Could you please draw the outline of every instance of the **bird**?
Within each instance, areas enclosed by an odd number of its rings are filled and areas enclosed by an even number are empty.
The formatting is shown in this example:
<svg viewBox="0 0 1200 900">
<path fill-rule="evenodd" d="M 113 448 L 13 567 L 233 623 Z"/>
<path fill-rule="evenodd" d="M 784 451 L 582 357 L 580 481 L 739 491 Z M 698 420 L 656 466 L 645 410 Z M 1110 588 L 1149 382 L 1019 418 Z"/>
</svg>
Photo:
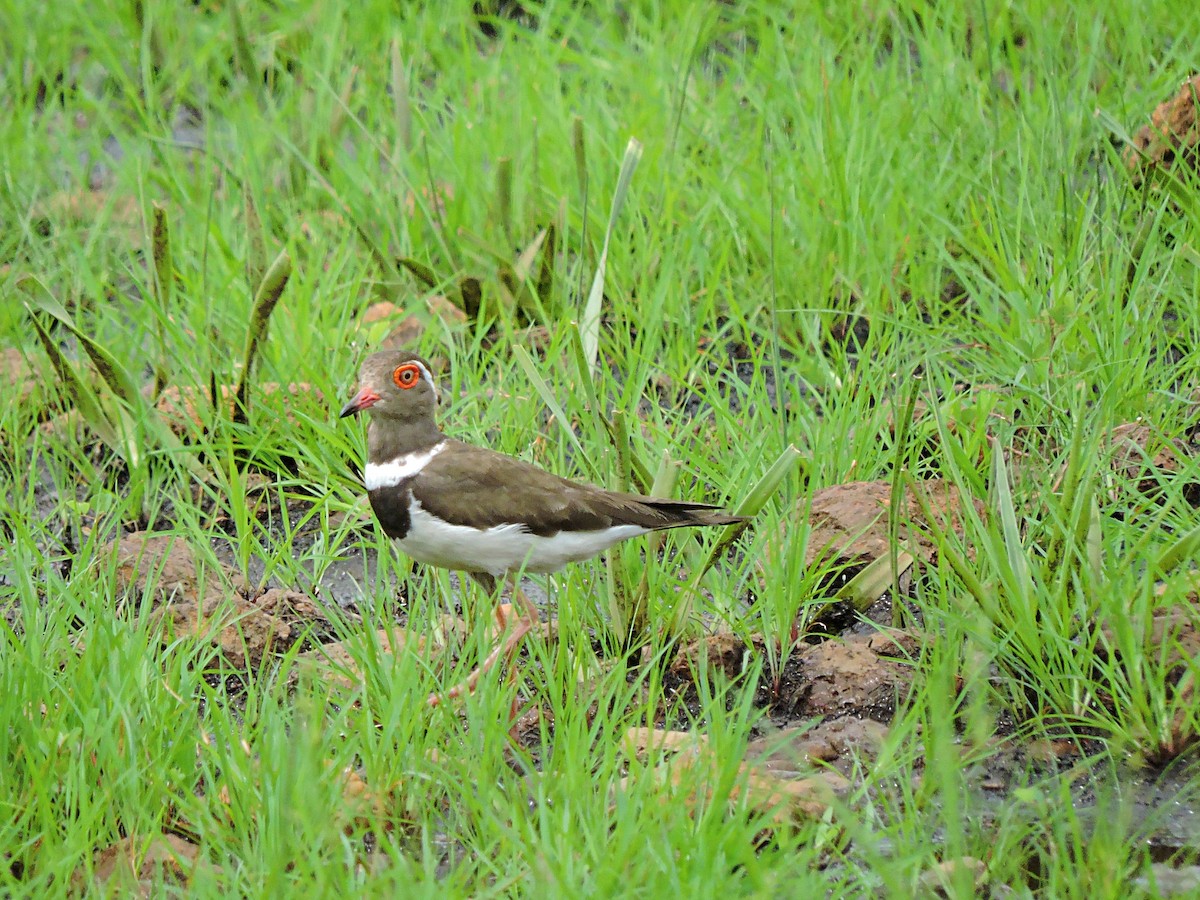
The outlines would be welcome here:
<svg viewBox="0 0 1200 900">
<path fill-rule="evenodd" d="M 503 656 L 511 656 L 525 635 L 539 624 L 538 610 L 516 583 L 520 573 L 552 573 L 595 556 L 619 542 L 652 532 L 683 527 L 732 525 L 745 520 L 710 504 L 622 493 L 563 478 L 523 460 L 446 436 L 435 418 L 441 395 L 429 362 L 409 350 L 387 350 L 369 355 L 361 365 L 356 392 L 340 411 L 341 418 L 368 413 L 367 454 L 362 473 L 370 504 L 381 529 L 410 558 L 423 564 L 467 573 L 492 597 L 499 578 L 508 578 L 523 614 L 510 633 L 463 682 L 446 692 L 449 699 L 474 690 L 481 675 Z M 433 707 L 442 702 L 441 695 L 431 694 L 427 703 Z"/>
</svg>

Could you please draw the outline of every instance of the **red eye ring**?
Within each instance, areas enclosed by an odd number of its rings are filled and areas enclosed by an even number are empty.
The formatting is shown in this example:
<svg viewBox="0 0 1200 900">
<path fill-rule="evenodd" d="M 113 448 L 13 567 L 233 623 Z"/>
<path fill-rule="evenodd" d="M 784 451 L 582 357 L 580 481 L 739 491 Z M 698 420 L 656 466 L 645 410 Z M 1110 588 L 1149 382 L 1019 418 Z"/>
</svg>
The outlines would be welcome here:
<svg viewBox="0 0 1200 900">
<path fill-rule="evenodd" d="M 406 363 L 396 368 L 393 373 L 393 379 L 396 385 L 402 389 L 410 389 L 418 383 L 420 376 L 420 367 L 414 363 Z"/>
</svg>

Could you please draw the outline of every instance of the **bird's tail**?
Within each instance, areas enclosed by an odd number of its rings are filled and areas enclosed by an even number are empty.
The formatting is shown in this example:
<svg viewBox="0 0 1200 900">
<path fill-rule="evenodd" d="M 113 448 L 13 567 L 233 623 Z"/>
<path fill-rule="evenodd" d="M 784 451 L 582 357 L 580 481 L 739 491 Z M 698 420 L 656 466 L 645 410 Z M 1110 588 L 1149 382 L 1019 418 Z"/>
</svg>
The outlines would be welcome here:
<svg viewBox="0 0 1200 900">
<path fill-rule="evenodd" d="M 728 514 L 719 507 L 710 504 L 654 498 L 642 498 L 642 503 L 656 514 L 656 518 L 661 518 L 661 523 L 653 526 L 656 531 L 680 527 L 722 526 L 746 521 L 748 517 Z"/>
</svg>

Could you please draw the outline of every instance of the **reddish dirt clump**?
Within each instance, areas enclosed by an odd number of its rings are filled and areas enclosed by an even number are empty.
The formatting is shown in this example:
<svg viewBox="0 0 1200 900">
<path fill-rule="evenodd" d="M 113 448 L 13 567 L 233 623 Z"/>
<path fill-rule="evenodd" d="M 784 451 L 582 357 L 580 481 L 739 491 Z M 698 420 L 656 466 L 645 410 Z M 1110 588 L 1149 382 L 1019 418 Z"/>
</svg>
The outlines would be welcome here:
<svg viewBox="0 0 1200 900">
<path fill-rule="evenodd" d="M 1156 170 L 1165 171 L 1181 166 L 1190 170 L 1197 170 L 1200 159 L 1197 154 L 1197 146 L 1200 142 L 1200 131 L 1197 127 L 1197 99 L 1200 95 L 1200 74 L 1186 80 L 1174 97 L 1158 106 L 1151 115 L 1151 123 L 1138 130 L 1125 154 L 1126 163 L 1133 174 L 1134 183 L 1140 185 L 1145 178 Z"/>
</svg>

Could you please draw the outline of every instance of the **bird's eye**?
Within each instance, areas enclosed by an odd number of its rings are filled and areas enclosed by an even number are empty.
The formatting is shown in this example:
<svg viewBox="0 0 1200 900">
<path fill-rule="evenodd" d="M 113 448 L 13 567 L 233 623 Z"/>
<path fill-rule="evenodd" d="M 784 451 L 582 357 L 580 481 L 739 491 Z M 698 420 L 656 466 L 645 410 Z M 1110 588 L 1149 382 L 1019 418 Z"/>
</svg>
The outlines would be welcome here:
<svg viewBox="0 0 1200 900">
<path fill-rule="evenodd" d="M 397 386 L 403 389 L 409 389 L 415 386 L 419 379 L 419 367 L 415 364 L 411 363 L 407 363 L 396 368 L 393 373 L 393 379 Z"/>
</svg>

